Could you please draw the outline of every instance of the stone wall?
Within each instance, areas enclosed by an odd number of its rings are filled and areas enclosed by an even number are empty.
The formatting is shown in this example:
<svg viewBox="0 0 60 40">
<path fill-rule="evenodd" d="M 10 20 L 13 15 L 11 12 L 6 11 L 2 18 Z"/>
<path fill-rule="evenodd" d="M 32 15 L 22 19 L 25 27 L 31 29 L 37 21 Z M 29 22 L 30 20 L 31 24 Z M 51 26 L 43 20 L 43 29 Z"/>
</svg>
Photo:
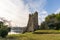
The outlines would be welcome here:
<svg viewBox="0 0 60 40">
<path fill-rule="evenodd" d="M 29 31 L 34 31 L 38 29 L 38 12 L 36 12 L 32 14 L 29 14 L 29 18 L 27 26 L 26 31 L 31 32 Z"/>
</svg>

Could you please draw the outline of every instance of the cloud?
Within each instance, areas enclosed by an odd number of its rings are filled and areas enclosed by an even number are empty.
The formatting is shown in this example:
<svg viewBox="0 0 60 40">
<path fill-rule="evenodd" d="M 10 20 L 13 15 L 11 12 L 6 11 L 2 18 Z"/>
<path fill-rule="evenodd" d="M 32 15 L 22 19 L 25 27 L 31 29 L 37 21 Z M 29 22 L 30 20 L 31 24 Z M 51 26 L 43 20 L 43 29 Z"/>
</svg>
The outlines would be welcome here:
<svg viewBox="0 0 60 40">
<path fill-rule="evenodd" d="M 56 14 L 60 12 L 60 8 L 58 8 L 54 13 Z"/>
<path fill-rule="evenodd" d="M 9 20 L 11 20 L 12 24 L 12 25 L 17 26 L 22 26 L 20 27 L 25 26 L 26 26 L 28 21 L 28 15 L 29 13 L 28 6 L 25 6 L 22 0 L 0 0 L 0 17 L 4 17 Z"/>
<path fill-rule="evenodd" d="M 45 21 L 45 17 L 48 16 L 48 12 L 44 10 L 40 12 L 38 17 L 39 21 L 39 26 L 41 23 L 41 22 Z"/>
<path fill-rule="evenodd" d="M 46 0 L 25 0 L 25 4 L 28 5 L 30 12 L 41 11 L 45 5 L 46 4 Z"/>
<path fill-rule="evenodd" d="M 0 0 L 0 17 L 3 17 L 10 21 L 11 20 L 12 25 L 16 26 L 20 26 L 21 27 L 26 26 L 28 22 L 28 17 L 29 19 L 28 15 L 29 17 L 29 13 L 34 13 L 36 10 L 39 14 L 38 18 L 39 20 L 39 24 L 40 24 L 42 20 L 43 22 L 45 18 L 48 14 L 46 13 L 48 12 L 44 10 L 44 6 L 46 5 L 46 1 L 48 0 Z"/>
<path fill-rule="evenodd" d="M 29 9 L 29 10 L 31 13 L 37 11 L 39 13 L 38 16 L 39 24 L 42 24 L 40 23 L 46 19 L 44 18 L 48 15 L 47 11 L 44 10 L 44 6 L 46 5 L 47 1 L 48 0 L 25 0 L 25 4 L 28 5 Z"/>
</svg>

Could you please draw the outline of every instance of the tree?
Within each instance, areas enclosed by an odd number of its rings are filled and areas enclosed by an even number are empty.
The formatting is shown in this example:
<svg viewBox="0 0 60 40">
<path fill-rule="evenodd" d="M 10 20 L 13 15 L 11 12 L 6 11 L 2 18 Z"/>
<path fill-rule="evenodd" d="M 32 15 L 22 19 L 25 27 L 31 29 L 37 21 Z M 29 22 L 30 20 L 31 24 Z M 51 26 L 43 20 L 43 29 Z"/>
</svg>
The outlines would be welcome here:
<svg viewBox="0 0 60 40">
<path fill-rule="evenodd" d="M 44 29 L 49 28 L 50 29 L 54 29 L 59 30 L 60 28 L 60 13 L 56 13 L 58 14 L 54 14 L 48 15 L 45 19 L 45 21 L 41 23 L 41 30 L 43 28 Z"/>
<path fill-rule="evenodd" d="M 51 29 L 55 29 L 59 30 L 60 28 L 60 24 L 59 26 L 60 22 L 60 13 L 56 14 L 53 14 L 49 15 L 45 18 L 45 22 L 47 22 L 48 27 Z"/>
<path fill-rule="evenodd" d="M 48 27 L 46 22 L 42 22 L 40 28 L 40 29 L 44 30 L 42 29 L 46 30 L 50 28 Z"/>
<path fill-rule="evenodd" d="M 9 29 L 8 25 L 5 25 L 4 22 L 0 21 L 0 37 L 4 38 L 5 37 L 7 36 L 9 31 L 10 31 L 10 27 Z"/>
</svg>

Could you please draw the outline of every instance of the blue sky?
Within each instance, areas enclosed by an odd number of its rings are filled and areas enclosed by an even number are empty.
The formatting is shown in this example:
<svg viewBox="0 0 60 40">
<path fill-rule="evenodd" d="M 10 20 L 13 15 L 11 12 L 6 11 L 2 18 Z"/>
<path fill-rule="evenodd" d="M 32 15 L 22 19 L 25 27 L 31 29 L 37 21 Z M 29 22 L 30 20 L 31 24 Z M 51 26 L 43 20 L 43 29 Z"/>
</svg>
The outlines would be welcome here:
<svg viewBox="0 0 60 40">
<path fill-rule="evenodd" d="M 60 0 L 47 0 L 47 2 L 44 8 L 48 13 L 53 13 L 58 9 L 60 8 Z"/>
</svg>

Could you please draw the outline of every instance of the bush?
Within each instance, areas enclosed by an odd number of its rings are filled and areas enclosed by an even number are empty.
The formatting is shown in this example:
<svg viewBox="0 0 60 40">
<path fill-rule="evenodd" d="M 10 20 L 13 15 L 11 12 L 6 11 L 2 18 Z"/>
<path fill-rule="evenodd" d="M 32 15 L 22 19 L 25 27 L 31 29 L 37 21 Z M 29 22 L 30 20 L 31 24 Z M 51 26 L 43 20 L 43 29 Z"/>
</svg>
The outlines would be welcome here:
<svg viewBox="0 0 60 40">
<path fill-rule="evenodd" d="M 4 24 L 5 23 L 0 21 L 0 37 L 5 38 L 8 34 L 8 32 L 10 31 L 10 27 L 9 29 L 8 25 L 4 25 Z"/>
<path fill-rule="evenodd" d="M 1 29 L 0 31 L 0 35 L 3 39 L 4 38 L 7 36 L 8 32 L 6 29 Z"/>
</svg>

